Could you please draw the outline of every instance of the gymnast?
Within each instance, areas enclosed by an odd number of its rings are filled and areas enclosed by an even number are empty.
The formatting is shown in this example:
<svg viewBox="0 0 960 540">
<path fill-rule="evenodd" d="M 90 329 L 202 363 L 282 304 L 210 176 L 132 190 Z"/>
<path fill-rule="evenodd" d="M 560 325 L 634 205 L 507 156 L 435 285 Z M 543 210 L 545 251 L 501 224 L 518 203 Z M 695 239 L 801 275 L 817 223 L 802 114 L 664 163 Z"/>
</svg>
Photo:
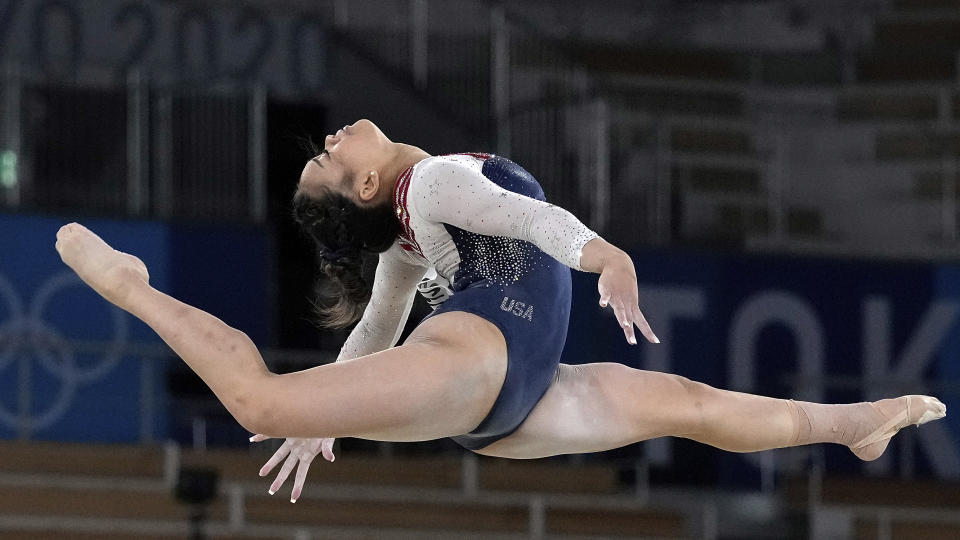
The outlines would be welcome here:
<svg viewBox="0 0 960 540">
<path fill-rule="evenodd" d="M 853 404 L 818 404 L 722 390 L 672 374 L 633 369 L 615 362 L 559 364 L 571 307 L 571 268 L 598 274 L 599 305 L 611 308 L 628 344 L 636 344 L 635 327 L 651 343 L 659 342 L 639 309 L 637 276 L 630 256 L 594 233 L 564 209 L 545 202 L 542 188 L 527 171 L 505 158 L 484 154 L 430 155 L 416 147 L 391 141 L 369 120 L 361 120 L 326 137 L 322 151 L 304 165 L 293 201 L 294 218 L 316 245 L 321 277 L 317 308 L 323 325 L 343 328 L 358 320 L 334 363 L 287 374 L 271 374 L 249 337 L 212 316 L 150 287 L 147 268 L 138 257 L 115 250 L 81 224 L 66 224 L 57 234 L 56 248 L 64 262 L 102 297 L 147 323 L 209 386 L 233 417 L 259 441 L 272 437 L 288 438 L 260 471 L 262 477 L 284 462 L 269 491 L 274 494 L 296 466 L 291 502 L 299 498 L 310 463 L 319 453 L 332 462 L 334 438 L 355 437 L 383 441 L 419 441 L 448 437 L 477 454 L 519 459 L 605 450 L 660 436 L 683 437 L 737 453 L 816 443 L 844 444 L 861 460 L 877 459 L 900 428 L 944 417 L 946 407 L 935 398 L 917 395 Z M 400 346 L 396 345 L 419 288 L 434 308 Z M 365 282 L 360 271 L 363 252 L 380 254 L 372 285 Z"/>
</svg>

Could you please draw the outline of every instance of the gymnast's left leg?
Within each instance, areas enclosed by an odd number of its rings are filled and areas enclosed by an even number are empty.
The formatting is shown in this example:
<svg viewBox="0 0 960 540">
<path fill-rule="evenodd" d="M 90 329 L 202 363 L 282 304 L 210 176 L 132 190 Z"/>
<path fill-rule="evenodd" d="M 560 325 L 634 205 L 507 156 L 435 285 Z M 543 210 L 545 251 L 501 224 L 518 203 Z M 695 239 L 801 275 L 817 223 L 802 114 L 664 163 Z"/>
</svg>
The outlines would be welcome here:
<svg viewBox="0 0 960 540">
<path fill-rule="evenodd" d="M 355 437 L 397 441 L 424 440 L 463 434 L 481 422 L 495 401 L 506 372 L 506 346 L 501 333 L 492 324 L 472 314 L 454 312 L 441 314 L 421 324 L 404 345 L 352 360 L 281 375 L 270 374 L 253 342 L 241 331 L 231 328 L 214 316 L 183 303 L 149 286 L 146 267 L 135 257 L 116 251 L 84 227 L 73 223 L 62 228 L 57 236 L 57 248 L 63 259 L 90 286 L 109 301 L 144 321 L 202 378 L 239 423 L 251 432 L 284 437 Z"/>
<path fill-rule="evenodd" d="M 869 403 L 830 405 L 779 399 L 718 389 L 672 374 L 639 370 L 611 362 L 573 366 L 561 364 L 553 384 L 519 429 L 511 435 L 480 450 L 481 454 L 514 458 L 534 458 L 560 454 L 602 451 L 661 436 L 684 437 L 733 452 L 748 452 L 814 443 L 835 443 L 847 445 L 860 459 L 873 460 L 883 453 L 891 436 L 906 425 L 922 423 L 945 416 L 945 406 L 933 397 L 908 396 Z"/>
</svg>

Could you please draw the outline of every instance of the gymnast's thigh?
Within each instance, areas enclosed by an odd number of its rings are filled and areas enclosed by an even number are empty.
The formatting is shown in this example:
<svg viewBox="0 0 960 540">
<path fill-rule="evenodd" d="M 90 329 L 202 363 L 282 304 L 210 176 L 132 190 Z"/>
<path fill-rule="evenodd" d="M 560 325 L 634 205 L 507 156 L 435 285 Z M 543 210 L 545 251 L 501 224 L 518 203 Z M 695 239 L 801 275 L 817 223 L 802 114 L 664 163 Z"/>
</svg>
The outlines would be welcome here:
<svg viewBox="0 0 960 540">
<path fill-rule="evenodd" d="M 579 365 L 560 364 L 553 383 L 521 426 L 512 434 L 475 452 L 485 455 L 522 459 L 543 457 L 562 454 L 595 452 L 616 448 L 642 440 L 667 435 L 681 435 L 688 425 L 695 423 L 699 413 L 695 405 L 685 398 L 686 393 L 685 379 L 671 374 L 634 369 L 617 363 L 595 363 Z"/>
<path fill-rule="evenodd" d="M 497 328 L 482 318 L 461 311 L 440 314 L 421 324 L 407 340 L 404 345 L 351 360 L 271 377 L 261 391 L 267 398 L 262 410 L 270 416 L 261 422 L 272 429 L 260 432 L 273 436 L 328 437 L 352 437 L 392 441 L 418 441 L 459 435 L 472 429 L 485 417 L 499 394 L 507 368 L 505 341 Z"/>
</svg>

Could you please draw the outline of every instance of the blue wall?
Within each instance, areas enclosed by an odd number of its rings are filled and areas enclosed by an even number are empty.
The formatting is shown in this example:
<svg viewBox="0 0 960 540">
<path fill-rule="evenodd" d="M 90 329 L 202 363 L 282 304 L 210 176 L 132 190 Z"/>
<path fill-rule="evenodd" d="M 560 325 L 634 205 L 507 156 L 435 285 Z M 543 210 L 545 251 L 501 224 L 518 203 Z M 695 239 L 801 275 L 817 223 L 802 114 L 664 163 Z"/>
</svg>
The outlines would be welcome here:
<svg viewBox="0 0 960 540">
<path fill-rule="evenodd" d="M 597 307 L 596 275 L 574 273 L 574 308 L 564 361 L 570 363 L 614 361 L 645 369 L 673 372 L 720 387 L 773 396 L 832 402 L 852 402 L 911 393 L 935 393 L 953 410 L 960 410 L 960 396 L 950 382 L 960 382 L 960 328 L 956 327 L 960 308 L 960 266 L 733 255 L 640 252 L 633 254 L 640 284 L 640 305 L 663 345 L 628 346 L 611 312 Z M 905 472 L 960 478 L 960 416 L 955 415 L 897 438 L 891 453 L 879 462 L 865 467 L 841 447 L 825 447 L 827 468 L 878 474 Z M 716 461 L 704 469 L 754 480 L 759 457 L 706 452 L 695 459 Z M 654 463 L 670 467 L 683 465 L 685 444 L 666 439 L 645 444 L 645 451 Z M 808 449 L 776 452 L 781 467 L 796 467 L 808 458 Z"/>
<path fill-rule="evenodd" d="M 136 354 L 91 352 L 64 340 L 97 341 L 117 347 L 134 344 L 160 344 L 160 340 L 146 325 L 108 304 L 79 281 L 61 261 L 53 248 L 57 229 L 66 222 L 60 218 L 0 215 L 0 437 L 11 438 L 25 431 L 32 438 L 59 440 L 129 442 L 147 438 L 164 439 L 168 430 L 166 375 L 171 357 L 145 358 Z M 216 313 L 260 342 L 270 340 L 268 285 L 271 271 L 266 235 L 260 231 L 125 221 L 87 220 L 83 222 L 116 248 L 139 256 L 149 268 L 154 287 Z M 18 414 L 25 406 L 29 412 L 29 426 L 21 427 Z M 149 421 L 144 423 L 141 412 L 144 402 L 150 407 Z M 31 391 L 28 402 L 22 402 L 24 381 Z"/>
<path fill-rule="evenodd" d="M 679 373 L 716 386 L 774 396 L 834 402 L 849 402 L 915 392 L 935 393 L 954 411 L 960 403 L 956 383 L 960 378 L 960 266 L 955 265 L 663 252 L 634 253 L 641 289 L 641 306 L 663 343 L 628 346 L 610 312 L 597 307 L 596 275 L 574 272 L 574 307 L 564 362 L 618 361 L 639 368 Z M 114 356 L 85 352 L 62 340 L 105 341 L 109 343 L 159 343 L 148 327 L 108 305 L 76 280 L 53 250 L 55 232 L 65 221 L 57 218 L 0 215 L 0 437 L 16 437 L 19 428 L 17 413 L 25 405 L 30 412 L 30 437 L 67 440 L 136 441 L 143 435 L 158 439 L 168 436 L 174 418 L 167 408 L 165 374 L 173 358 L 148 361 L 134 355 Z M 256 229 L 92 220 L 84 223 L 119 249 L 137 254 L 148 264 L 154 286 L 218 316 L 262 344 L 272 343 L 271 287 L 275 280 L 267 235 Z M 829 470 L 875 474 L 911 473 L 948 478 L 960 478 L 960 415 L 897 436 L 887 457 L 866 467 L 842 448 L 820 447 Z M 665 439 L 644 443 L 642 450 L 656 467 L 737 483 L 757 482 L 760 456 L 720 453 L 680 440 Z M 779 469 L 802 468 L 809 458 L 810 448 L 774 452 Z M 153 421 L 142 424 L 141 402 L 152 395 Z M 28 381 L 32 402 L 21 403 L 21 379 Z"/>
</svg>

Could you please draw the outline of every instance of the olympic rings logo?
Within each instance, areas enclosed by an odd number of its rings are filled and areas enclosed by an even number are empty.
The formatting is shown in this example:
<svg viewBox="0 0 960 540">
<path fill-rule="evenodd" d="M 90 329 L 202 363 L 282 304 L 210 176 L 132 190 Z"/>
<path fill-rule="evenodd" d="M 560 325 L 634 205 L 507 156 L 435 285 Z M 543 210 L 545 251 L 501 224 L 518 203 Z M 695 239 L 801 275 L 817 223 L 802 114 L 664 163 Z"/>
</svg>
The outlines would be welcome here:
<svg viewBox="0 0 960 540">
<path fill-rule="evenodd" d="M 19 428 L 34 432 L 44 429 L 61 419 L 69 409 L 78 388 L 102 378 L 113 370 L 122 361 L 128 338 L 128 320 L 124 312 L 110 305 L 113 336 L 105 345 L 103 354 L 91 365 L 78 365 L 75 346 L 45 318 L 45 310 L 52 297 L 65 289 L 85 285 L 73 272 L 64 272 L 53 276 L 41 285 L 27 306 L 11 283 L 0 273 L 0 301 L 7 306 L 8 318 L 0 321 L 0 378 L 6 372 L 16 371 L 11 367 L 15 360 L 33 358 L 44 372 L 60 382 L 59 392 L 42 407 L 26 407 L 33 410 L 12 410 L 0 399 L 0 424 L 9 428 Z M 27 384 L 32 388 L 38 387 L 34 369 L 21 367 L 17 387 Z M 43 396 L 46 400 L 50 393 L 44 392 Z M 5 313 L 0 309 L 0 317 Z"/>
</svg>

